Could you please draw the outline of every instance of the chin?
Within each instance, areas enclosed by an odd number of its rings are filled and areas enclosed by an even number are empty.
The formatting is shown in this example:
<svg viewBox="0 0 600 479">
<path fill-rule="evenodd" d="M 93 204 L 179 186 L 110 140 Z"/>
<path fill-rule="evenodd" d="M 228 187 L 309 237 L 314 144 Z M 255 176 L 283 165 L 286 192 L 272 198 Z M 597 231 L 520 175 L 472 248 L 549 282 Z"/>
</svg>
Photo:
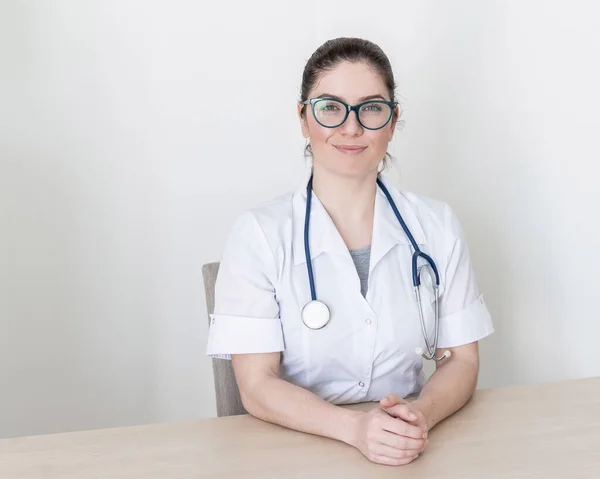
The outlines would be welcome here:
<svg viewBox="0 0 600 479">
<path fill-rule="evenodd" d="M 350 161 L 346 158 L 339 161 L 334 161 L 327 165 L 326 169 L 337 175 L 350 178 L 361 178 L 370 174 L 377 175 L 378 163 L 368 163 L 363 160 L 361 161 Z"/>
</svg>

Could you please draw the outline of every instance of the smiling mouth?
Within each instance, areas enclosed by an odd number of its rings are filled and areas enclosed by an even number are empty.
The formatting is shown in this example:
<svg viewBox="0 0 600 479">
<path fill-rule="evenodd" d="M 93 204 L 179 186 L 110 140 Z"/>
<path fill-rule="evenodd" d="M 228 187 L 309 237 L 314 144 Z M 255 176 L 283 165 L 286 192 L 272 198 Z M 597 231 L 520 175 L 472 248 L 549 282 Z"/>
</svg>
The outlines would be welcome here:
<svg viewBox="0 0 600 479">
<path fill-rule="evenodd" d="M 345 154 L 352 155 L 360 154 L 363 151 L 367 148 L 366 146 L 350 145 L 334 145 L 335 148 L 339 151 Z"/>
</svg>

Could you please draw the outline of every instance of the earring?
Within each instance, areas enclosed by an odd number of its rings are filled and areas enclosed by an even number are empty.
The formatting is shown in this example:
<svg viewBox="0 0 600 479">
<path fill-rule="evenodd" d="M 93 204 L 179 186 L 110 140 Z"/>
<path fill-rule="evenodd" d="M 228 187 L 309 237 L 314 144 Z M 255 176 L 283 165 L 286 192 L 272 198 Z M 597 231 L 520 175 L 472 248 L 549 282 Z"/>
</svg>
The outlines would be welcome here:
<svg viewBox="0 0 600 479">
<path fill-rule="evenodd" d="M 312 162 L 312 150 L 309 137 L 308 139 L 307 137 L 305 140 L 305 146 L 303 151 L 305 160 L 311 160 Z"/>
</svg>

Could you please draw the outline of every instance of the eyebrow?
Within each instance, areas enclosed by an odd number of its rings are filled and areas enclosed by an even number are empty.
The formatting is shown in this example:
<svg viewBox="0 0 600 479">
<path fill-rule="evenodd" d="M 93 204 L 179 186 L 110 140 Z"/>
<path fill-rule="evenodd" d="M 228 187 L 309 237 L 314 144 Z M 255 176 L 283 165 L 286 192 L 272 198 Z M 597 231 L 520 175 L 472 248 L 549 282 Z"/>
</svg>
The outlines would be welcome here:
<svg viewBox="0 0 600 479">
<path fill-rule="evenodd" d="M 373 94 L 375 95 L 370 95 L 362 97 L 357 100 L 360 102 L 362 102 L 375 99 L 381 99 L 385 101 L 388 101 L 382 95 L 378 94 Z M 340 97 L 339 96 L 327 93 L 323 93 L 319 95 L 315 98 L 331 98 L 345 102 L 345 100 Z"/>
</svg>

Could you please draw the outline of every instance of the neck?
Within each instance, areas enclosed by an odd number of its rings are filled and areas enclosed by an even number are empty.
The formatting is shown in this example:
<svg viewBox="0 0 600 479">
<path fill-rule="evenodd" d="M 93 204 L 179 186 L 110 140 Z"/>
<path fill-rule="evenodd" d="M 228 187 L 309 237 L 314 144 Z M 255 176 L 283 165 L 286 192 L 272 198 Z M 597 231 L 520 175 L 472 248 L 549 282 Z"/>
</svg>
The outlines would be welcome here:
<svg viewBox="0 0 600 479">
<path fill-rule="evenodd" d="M 319 199 L 349 247 L 361 247 L 370 244 L 374 212 L 374 206 L 377 187 L 377 171 L 375 170 L 360 177 L 347 177 L 334 174 L 315 165 L 313 172 L 313 191 Z"/>
</svg>

